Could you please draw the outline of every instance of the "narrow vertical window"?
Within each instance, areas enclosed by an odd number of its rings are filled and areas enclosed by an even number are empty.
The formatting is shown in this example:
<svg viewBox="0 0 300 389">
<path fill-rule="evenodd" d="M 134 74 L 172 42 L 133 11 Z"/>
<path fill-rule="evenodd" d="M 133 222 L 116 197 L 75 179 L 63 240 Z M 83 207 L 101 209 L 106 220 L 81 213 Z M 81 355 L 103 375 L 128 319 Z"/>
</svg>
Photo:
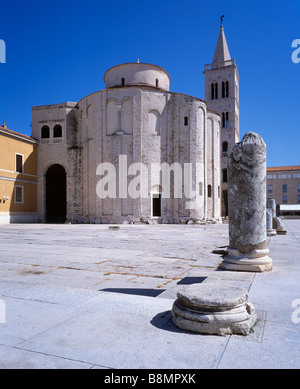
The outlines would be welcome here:
<svg viewBox="0 0 300 389">
<path fill-rule="evenodd" d="M 225 98 L 228 98 L 229 96 L 229 81 L 226 81 L 225 86 L 226 86 L 225 91 Z"/>
<path fill-rule="evenodd" d="M 159 79 L 156 79 L 156 86 L 158 89 L 159 85 Z"/>
<path fill-rule="evenodd" d="M 18 204 L 23 204 L 24 202 L 24 187 L 22 186 L 15 186 L 15 203 Z"/>
<path fill-rule="evenodd" d="M 211 97 L 212 101 L 214 99 L 218 99 L 218 84 L 219 83 L 215 82 L 211 84 Z"/>
<path fill-rule="evenodd" d="M 211 185 L 208 185 L 207 190 L 209 199 L 211 196 Z"/>
<path fill-rule="evenodd" d="M 283 193 L 287 193 L 287 184 L 283 184 L 282 187 L 282 191 Z"/>
<path fill-rule="evenodd" d="M 223 112 L 222 115 L 222 128 L 228 128 L 229 126 L 229 113 L 227 112 Z"/>
<path fill-rule="evenodd" d="M 227 81 L 222 81 L 222 98 L 228 98 L 229 96 L 229 82 Z"/>
<path fill-rule="evenodd" d="M 185 116 L 184 119 L 184 126 L 188 126 L 188 116 Z"/>
<path fill-rule="evenodd" d="M 21 173 L 25 172 L 23 170 L 23 155 L 19 154 L 16 154 L 15 167 L 17 173 Z"/>
<path fill-rule="evenodd" d="M 121 78 L 121 85 L 124 86 L 125 84 L 125 78 Z"/>
<path fill-rule="evenodd" d="M 224 156 L 227 156 L 228 154 L 228 142 L 226 141 L 225 140 L 222 144 L 222 151 Z"/>
<path fill-rule="evenodd" d="M 152 217 L 161 217 L 161 193 L 153 193 L 152 196 Z"/>
<path fill-rule="evenodd" d="M 223 178 L 223 182 L 226 183 L 227 183 L 227 168 L 224 168 L 222 171 Z"/>
<path fill-rule="evenodd" d="M 200 182 L 198 183 L 199 187 L 199 196 L 202 196 L 203 194 L 203 186 L 202 182 Z"/>
</svg>

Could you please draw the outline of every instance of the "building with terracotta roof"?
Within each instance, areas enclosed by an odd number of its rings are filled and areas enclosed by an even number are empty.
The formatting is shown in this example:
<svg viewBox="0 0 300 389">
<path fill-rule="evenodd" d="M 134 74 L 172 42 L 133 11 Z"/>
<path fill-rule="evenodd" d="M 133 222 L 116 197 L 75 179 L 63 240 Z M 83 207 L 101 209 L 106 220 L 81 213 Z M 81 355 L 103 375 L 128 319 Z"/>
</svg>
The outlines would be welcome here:
<svg viewBox="0 0 300 389">
<path fill-rule="evenodd" d="M 0 223 L 6 223 L 33 222 L 37 221 L 37 152 L 38 142 L 30 137 L 8 129 L 4 123 L 0 128 L 0 219 Z"/>
<path fill-rule="evenodd" d="M 292 166 L 270 167 L 267 168 L 267 198 L 271 198 L 275 199 L 277 206 L 277 212 L 284 216 L 291 215 L 300 215 L 300 165 L 296 166 Z"/>
</svg>

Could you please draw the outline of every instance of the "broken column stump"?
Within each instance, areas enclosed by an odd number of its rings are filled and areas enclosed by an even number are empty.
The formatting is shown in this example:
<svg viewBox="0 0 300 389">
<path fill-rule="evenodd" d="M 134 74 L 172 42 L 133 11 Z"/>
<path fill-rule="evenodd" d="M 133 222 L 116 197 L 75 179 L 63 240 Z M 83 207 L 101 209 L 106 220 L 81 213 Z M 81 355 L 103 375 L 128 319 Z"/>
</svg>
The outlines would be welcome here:
<svg viewBox="0 0 300 389">
<path fill-rule="evenodd" d="M 174 324 L 181 329 L 204 334 L 212 334 L 224 336 L 233 334 L 248 335 L 251 329 L 255 324 L 257 320 L 254 306 L 248 300 L 248 294 L 246 290 L 240 287 L 207 282 L 203 284 L 193 284 L 186 287 L 177 293 L 177 299 L 174 303 L 172 309 L 172 316 Z"/>
</svg>

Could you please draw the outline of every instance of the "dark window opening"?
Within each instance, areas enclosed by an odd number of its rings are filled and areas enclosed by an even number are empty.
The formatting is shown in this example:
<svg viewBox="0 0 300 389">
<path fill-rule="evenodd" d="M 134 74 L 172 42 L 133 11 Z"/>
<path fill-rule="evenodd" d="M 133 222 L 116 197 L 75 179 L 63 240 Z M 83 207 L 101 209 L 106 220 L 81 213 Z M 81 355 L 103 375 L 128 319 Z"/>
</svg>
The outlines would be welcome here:
<svg viewBox="0 0 300 389">
<path fill-rule="evenodd" d="M 208 185 L 207 189 L 208 195 L 208 197 L 211 197 L 212 193 L 211 194 L 212 190 L 211 185 Z"/>
<path fill-rule="evenodd" d="M 188 118 L 186 115 L 184 118 L 184 126 L 188 126 Z"/>
<path fill-rule="evenodd" d="M 224 141 L 222 144 L 222 152 L 224 153 L 228 153 L 228 145 L 227 141 Z"/>
<path fill-rule="evenodd" d="M 228 98 L 229 96 L 229 82 L 227 81 L 223 81 L 222 84 L 222 98 Z"/>
<path fill-rule="evenodd" d="M 156 79 L 156 86 L 158 89 L 159 85 L 159 79 Z"/>
<path fill-rule="evenodd" d="M 23 173 L 23 155 L 16 154 L 16 172 L 21 173 Z"/>
<path fill-rule="evenodd" d="M 121 78 L 121 85 L 124 86 L 125 84 L 125 78 Z"/>
<path fill-rule="evenodd" d="M 226 183 L 227 183 L 227 170 L 225 167 L 222 171 L 223 178 L 223 182 Z"/>
<path fill-rule="evenodd" d="M 60 125 L 56 125 L 54 128 L 53 133 L 53 137 L 56 138 L 61 138 L 62 136 L 62 127 Z"/>
<path fill-rule="evenodd" d="M 157 193 L 152 195 L 152 216 L 155 217 L 161 217 L 161 193 Z"/>
<path fill-rule="evenodd" d="M 41 138 L 44 139 L 50 138 L 50 130 L 48 126 L 43 126 L 41 130 Z"/>
<path fill-rule="evenodd" d="M 227 112 L 223 112 L 222 115 L 222 128 L 228 128 L 229 126 L 229 113 Z"/>
<path fill-rule="evenodd" d="M 212 101 L 214 99 L 218 99 L 218 83 L 212 83 L 211 86 L 211 97 Z"/>
</svg>

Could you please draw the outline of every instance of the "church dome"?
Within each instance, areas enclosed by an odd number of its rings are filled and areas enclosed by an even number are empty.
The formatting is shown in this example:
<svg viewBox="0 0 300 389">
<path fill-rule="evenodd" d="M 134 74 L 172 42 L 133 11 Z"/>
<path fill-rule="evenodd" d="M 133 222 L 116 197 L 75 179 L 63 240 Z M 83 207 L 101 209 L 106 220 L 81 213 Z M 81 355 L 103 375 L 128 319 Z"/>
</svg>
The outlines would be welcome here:
<svg viewBox="0 0 300 389">
<path fill-rule="evenodd" d="M 128 63 L 117 65 L 107 70 L 104 76 L 105 88 L 123 87 L 134 86 L 149 86 L 157 88 L 165 91 L 169 91 L 170 79 L 169 75 L 162 67 L 155 65 L 136 62 L 138 63 Z"/>
</svg>

